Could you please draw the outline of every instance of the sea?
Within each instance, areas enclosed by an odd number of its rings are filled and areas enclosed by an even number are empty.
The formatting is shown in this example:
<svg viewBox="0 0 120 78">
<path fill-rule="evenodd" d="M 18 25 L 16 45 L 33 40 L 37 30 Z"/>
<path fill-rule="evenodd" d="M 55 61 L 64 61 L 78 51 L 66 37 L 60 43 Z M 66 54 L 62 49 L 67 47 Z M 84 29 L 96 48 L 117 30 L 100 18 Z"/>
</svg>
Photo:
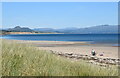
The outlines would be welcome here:
<svg viewBox="0 0 120 78">
<path fill-rule="evenodd" d="M 77 42 L 81 41 L 90 43 L 91 44 L 109 44 L 113 46 L 119 46 L 118 42 L 118 38 L 120 34 L 12 34 L 10 35 L 4 35 L 0 37 L 0 38 L 4 39 L 19 40 L 25 40 L 40 41 L 68 41 Z"/>
</svg>

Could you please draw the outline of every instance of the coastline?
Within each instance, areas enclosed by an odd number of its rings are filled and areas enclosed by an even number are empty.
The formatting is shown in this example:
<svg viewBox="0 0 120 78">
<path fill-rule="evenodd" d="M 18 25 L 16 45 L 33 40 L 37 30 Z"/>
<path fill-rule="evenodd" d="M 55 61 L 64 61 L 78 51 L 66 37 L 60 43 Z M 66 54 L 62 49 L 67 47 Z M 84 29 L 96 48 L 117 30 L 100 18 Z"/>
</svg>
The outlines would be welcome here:
<svg viewBox="0 0 120 78">
<path fill-rule="evenodd" d="M 22 34 L 20 35 L 25 34 L 65 34 L 63 33 L 41 33 L 29 32 L 3 32 L 5 33 L 1 33 L 0 35 L 13 35 Z"/>
<path fill-rule="evenodd" d="M 17 42 L 20 43 L 24 43 L 22 44 L 26 43 L 31 44 L 38 48 L 39 49 L 50 51 L 52 51 L 64 53 L 71 53 L 80 54 L 87 55 L 91 56 L 91 50 L 93 49 L 95 50 L 97 54 L 96 57 L 105 58 L 116 58 L 117 60 L 118 56 L 118 47 L 108 46 L 110 45 L 95 44 L 91 44 L 87 42 L 78 42 L 64 41 L 37 41 L 23 40 L 12 40 Z M 102 53 L 104 52 L 103 56 L 100 56 L 101 52 Z"/>
</svg>

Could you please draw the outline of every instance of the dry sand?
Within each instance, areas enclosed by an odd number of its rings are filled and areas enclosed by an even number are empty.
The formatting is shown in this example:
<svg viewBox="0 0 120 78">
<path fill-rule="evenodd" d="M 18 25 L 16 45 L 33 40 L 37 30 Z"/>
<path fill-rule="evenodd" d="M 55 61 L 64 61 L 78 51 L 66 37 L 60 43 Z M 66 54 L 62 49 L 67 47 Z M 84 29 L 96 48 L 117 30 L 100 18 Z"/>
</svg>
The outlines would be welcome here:
<svg viewBox="0 0 120 78">
<path fill-rule="evenodd" d="M 50 50 L 59 52 L 68 53 L 73 53 L 87 55 L 91 55 L 91 50 L 94 49 L 96 51 L 97 55 L 96 55 L 97 57 L 106 58 L 118 58 L 118 47 L 113 47 L 109 45 L 97 44 L 89 44 L 85 42 L 72 42 L 58 41 L 19 41 L 22 43 L 30 43 L 36 46 L 40 49 L 45 50 Z M 104 52 L 104 55 L 102 56 L 98 55 L 102 53 Z"/>
</svg>

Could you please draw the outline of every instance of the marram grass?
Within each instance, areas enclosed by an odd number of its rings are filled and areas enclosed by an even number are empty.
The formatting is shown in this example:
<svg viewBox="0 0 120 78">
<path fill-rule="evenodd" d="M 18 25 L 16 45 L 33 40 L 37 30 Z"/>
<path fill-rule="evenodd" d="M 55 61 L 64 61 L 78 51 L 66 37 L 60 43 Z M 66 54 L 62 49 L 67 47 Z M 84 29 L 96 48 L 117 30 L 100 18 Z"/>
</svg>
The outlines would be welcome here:
<svg viewBox="0 0 120 78">
<path fill-rule="evenodd" d="M 98 66 L 92 64 L 86 63 L 85 62 L 81 60 L 79 61 L 75 61 L 61 57 L 58 56 L 53 54 L 46 51 L 40 50 L 35 47 L 32 46 L 27 44 L 19 44 L 13 41 L 7 40 L 2 40 L 2 75 L 5 76 L 117 76 L 117 67 L 105 68 Z"/>
</svg>

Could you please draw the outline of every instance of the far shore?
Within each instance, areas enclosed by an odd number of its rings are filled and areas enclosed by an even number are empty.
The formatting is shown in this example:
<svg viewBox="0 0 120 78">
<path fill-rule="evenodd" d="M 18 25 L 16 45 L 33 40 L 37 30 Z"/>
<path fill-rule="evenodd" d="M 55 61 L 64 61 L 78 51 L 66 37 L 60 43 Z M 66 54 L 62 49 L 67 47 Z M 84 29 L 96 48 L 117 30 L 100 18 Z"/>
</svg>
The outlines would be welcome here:
<svg viewBox="0 0 120 78">
<path fill-rule="evenodd" d="M 33 32 L 7 32 L 0 34 L 1 35 L 7 35 L 14 34 L 12 35 L 17 34 L 65 34 L 63 33 L 51 33 L 53 32 L 46 33 L 42 32 L 44 33 L 37 32 L 39 33 Z"/>
</svg>

